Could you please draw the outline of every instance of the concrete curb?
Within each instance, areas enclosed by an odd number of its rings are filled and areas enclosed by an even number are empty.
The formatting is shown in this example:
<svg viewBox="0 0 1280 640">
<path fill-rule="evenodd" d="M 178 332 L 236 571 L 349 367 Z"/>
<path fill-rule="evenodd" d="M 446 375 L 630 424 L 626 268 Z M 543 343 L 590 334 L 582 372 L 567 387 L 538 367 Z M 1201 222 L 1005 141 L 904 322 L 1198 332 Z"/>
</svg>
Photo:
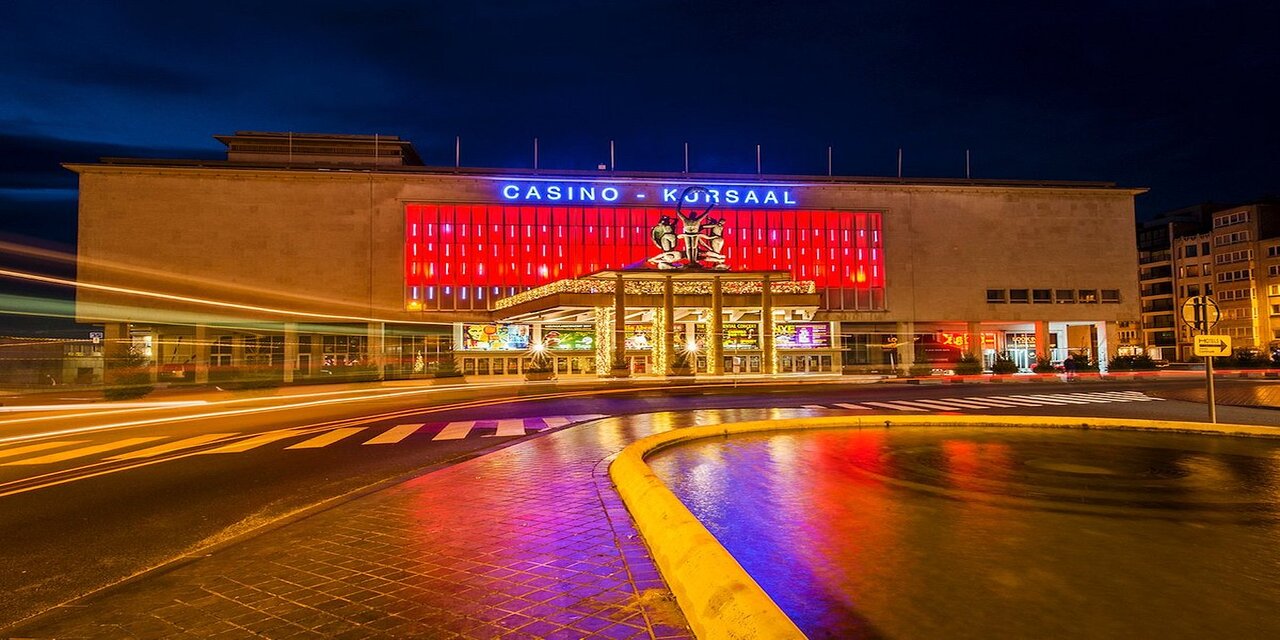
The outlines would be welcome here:
<svg viewBox="0 0 1280 640">
<path fill-rule="evenodd" d="M 701 439 L 765 432 L 849 428 L 889 428 L 897 426 L 994 426 L 1048 428 L 1091 428 L 1223 435 L 1241 437 L 1280 437 L 1280 428 L 1249 425 L 1079 417 L 962 415 L 958 416 L 932 416 L 868 415 L 757 421 L 678 429 L 646 437 L 624 448 L 609 467 L 609 474 L 698 639 L 768 639 L 805 638 L 804 634 L 704 526 L 662 482 L 644 460 L 661 449 Z"/>
</svg>

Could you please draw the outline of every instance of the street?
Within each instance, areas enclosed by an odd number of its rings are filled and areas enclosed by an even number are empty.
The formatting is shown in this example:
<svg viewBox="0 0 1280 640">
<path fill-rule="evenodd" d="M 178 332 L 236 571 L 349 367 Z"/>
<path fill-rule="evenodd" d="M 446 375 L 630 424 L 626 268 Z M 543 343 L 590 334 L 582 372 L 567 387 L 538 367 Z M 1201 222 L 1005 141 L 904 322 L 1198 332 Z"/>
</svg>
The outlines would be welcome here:
<svg viewBox="0 0 1280 640">
<path fill-rule="evenodd" d="M 12 595 L 0 601 L 0 626 L 6 627 L 49 608 L 163 565 L 179 562 L 376 489 L 549 432 L 610 417 L 651 421 L 671 411 L 697 423 L 714 415 L 756 420 L 774 409 L 788 409 L 798 415 L 941 413 L 1085 416 L 1204 421 L 1205 405 L 1160 398 L 1161 394 L 1195 384 L 1185 381 L 915 385 L 893 384 L 854 385 L 801 380 L 717 385 L 678 383 L 652 385 L 580 383 L 450 388 L 381 387 L 342 391 L 303 391 L 291 396 L 252 397 L 195 405 L 98 413 L 82 410 L 12 414 L 0 423 L 0 543 L 6 551 L 6 571 L 0 574 L 0 590 Z M 1280 411 L 1220 406 L 1219 421 L 1280 426 Z M 700 414 L 709 409 L 732 410 L 731 414 Z M 502 493 L 502 483 L 486 489 Z"/>
</svg>

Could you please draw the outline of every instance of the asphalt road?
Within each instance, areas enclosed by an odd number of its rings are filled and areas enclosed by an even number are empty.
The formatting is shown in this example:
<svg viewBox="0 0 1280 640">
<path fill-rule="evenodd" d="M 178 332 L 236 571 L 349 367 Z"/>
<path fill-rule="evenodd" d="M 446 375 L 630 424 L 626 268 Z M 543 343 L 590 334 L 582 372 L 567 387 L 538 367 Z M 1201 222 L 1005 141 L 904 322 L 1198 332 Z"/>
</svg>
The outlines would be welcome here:
<svg viewBox="0 0 1280 640">
<path fill-rule="evenodd" d="M 744 420 L 763 415 L 758 409 L 790 407 L 820 415 L 847 413 L 974 413 L 1119 417 L 1179 420 L 1205 420 L 1205 405 L 1158 399 L 1160 392 L 1188 386 L 1188 382 L 967 384 L 961 385 L 852 385 L 813 381 L 797 384 L 722 385 L 677 383 L 652 387 L 584 383 L 453 388 L 391 387 L 334 391 L 303 391 L 290 397 L 244 396 L 205 404 L 165 408 L 13 414 L 0 421 L 0 549 L 4 549 L 0 591 L 0 628 L 105 586 L 285 522 L 325 506 L 537 434 L 606 416 L 739 408 Z M 1280 410 L 1221 407 L 1219 421 L 1280 426 Z"/>
</svg>

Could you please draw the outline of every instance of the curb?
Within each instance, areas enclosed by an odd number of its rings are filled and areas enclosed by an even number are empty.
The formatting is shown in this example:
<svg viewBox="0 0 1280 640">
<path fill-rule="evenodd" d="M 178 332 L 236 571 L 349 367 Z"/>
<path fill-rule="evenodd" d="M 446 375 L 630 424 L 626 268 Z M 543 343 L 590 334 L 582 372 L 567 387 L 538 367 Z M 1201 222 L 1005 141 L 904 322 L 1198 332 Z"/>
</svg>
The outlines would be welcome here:
<svg viewBox="0 0 1280 640">
<path fill-rule="evenodd" d="M 804 634 L 707 529 L 662 482 L 644 460 L 659 450 L 696 440 L 752 433 L 847 428 L 890 428 L 896 426 L 995 426 L 1045 428 L 1105 429 L 1224 435 L 1240 437 L 1280 437 L 1280 428 L 1249 425 L 1126 419 L 1034 416 L 924 416 L 875 415 L 854 417 L 844 416 L 757 421 L 677 429 L 646 437 L 624 448 L 609 467 L 609 474 L 695 635 L 701 639 L 768 639 L 805 638 Z"/>
</svg>

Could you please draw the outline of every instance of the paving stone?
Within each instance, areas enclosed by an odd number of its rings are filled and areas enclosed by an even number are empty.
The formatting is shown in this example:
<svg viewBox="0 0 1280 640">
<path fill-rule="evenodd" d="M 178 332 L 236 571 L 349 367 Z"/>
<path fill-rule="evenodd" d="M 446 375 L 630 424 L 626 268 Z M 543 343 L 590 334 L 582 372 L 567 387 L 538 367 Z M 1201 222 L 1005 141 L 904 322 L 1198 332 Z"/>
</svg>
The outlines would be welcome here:
<svg viewBox="0 0 1280 640">
<path fill-rule="evenodd" d="M 693 638 L 607 475 L 607 462 L 624 444 L 658 430 L 603 421 L 546 434 L 420 477 L 279 528 L 153 578 L 139 580 L 97 596 L 84 607 L 68 608 L 14 633 L 15 637 L 210 637 L 447 638 Z"/>
</svg>

